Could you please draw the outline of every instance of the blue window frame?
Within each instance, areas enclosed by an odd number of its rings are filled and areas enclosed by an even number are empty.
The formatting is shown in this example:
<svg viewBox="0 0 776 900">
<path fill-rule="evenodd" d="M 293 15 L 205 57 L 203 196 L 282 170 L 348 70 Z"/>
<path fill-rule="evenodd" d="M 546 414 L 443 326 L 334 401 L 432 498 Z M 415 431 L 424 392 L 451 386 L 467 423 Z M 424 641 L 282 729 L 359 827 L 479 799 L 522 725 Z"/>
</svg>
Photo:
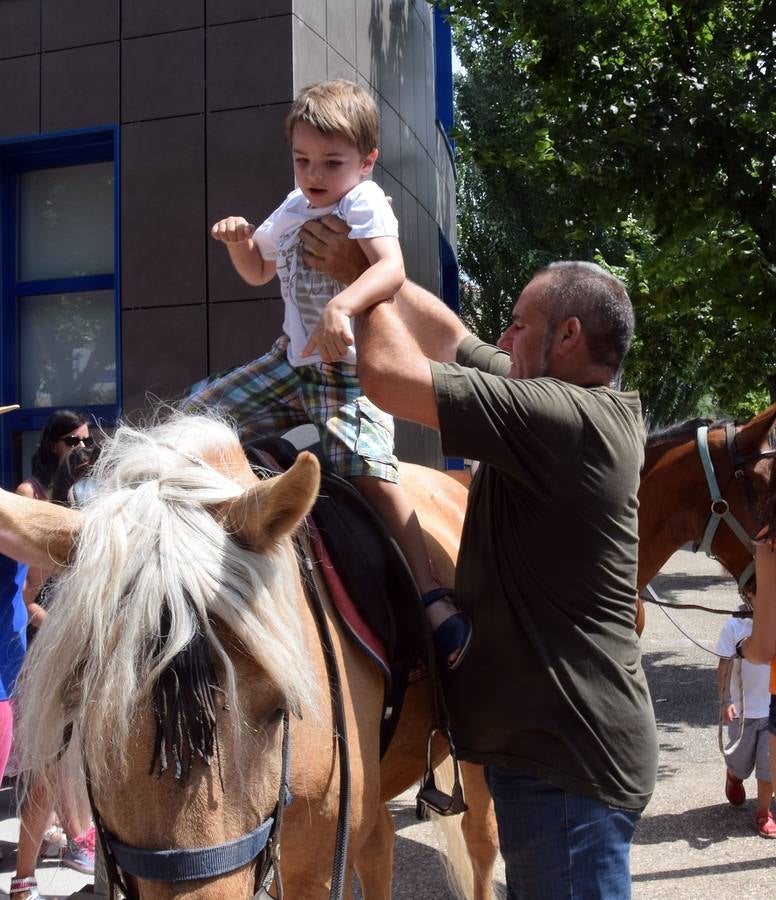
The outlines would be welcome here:
<svg viewBox="0 0 776 900">
<path fill-rule="evenodd" d="M 455 176 L 455 146 L 450 136 L 454 123 L 452 32 L 449 20 L 449 7 L 442 5 L 435 5 L 433 13 L 434 30 L 435 79 L 436 117 L 438 126 L 444 136 L 454 176 Z M 455 254 L 445 234 L 439 229 L 440 294 L 442 299 L 457 314 L 460 310 L 459 268 Z M 447 469 L 459 470 L 464 468 L 464 459 L 456 457 L 446 457 L 445 464 Z"/>
<path fill-rule="evenodd" d="M 121 384 L 119 274 L 119 184 L 118 127 L 109 127 L 0 141 L 0 387 L 0 404 L 21 403 L 22 409 L 0 417 L 0 465 L 3 485 L 11 489 L 21 479 L 23 435 L 41 430 L 48 416 L 58 408 L 72 407 L 106 425 L 112 425 L 120 413 Z M 102 261 L 90 267 L 37 266 L 37 258 L 45 259 L 47 241 L 54 251 L 52 238 L 73 240 L 73 232 L 65 225 L 58 231 L 56 200 L 46 194 L 58 180 L 69 183 L 71 206 L 79 206 L 79 174 L 95 171 L 100 163 L 108 163 L 107 172 L 112 174 L 112 188 L 105 177 L 101 190 L 111 192 L 103 206 L 113 218 L 112 244 L 95 226 L 94 241 L 108 246 Z M 36 357 L 29 358 L 31 334 L 44 327 L 52 327 L 51 346 L 59 333 L 69 329 L 71 380 L 77 383 L 82 365 L 95 385 L 86 391 L 73 388 L 72 396 L 86 398 L 85 402 L 59 402 L 56 393 L 45 390 L 46 377 L 55 378 L 35 371 Z M 94 349 L 94 332 L 90 332 L 92 346 L 81 348 L 72 333 L 83 325 L 85 310 L 98 322 L 102 345 L 99 354 Z M 33 215 L 50 225 L 38 248 L 28 248 L 36 233 Z M 89 244 L 89 218 L 81 215 L 76 238 Z M 41 388 L 32 396 L 29 386 L 40 374 Z M 58 371 L 67 373 L 67 357 Z M 35 204 L 22 200 L 32 194 Z"/>
<path fill-rule="evenodd" d="M 454 124 L 454 96 L 452 30 L 449 19 L 449 7 L 435 5 L 433 13 L 434 33 L 435 78 L 436 114 L 437 123 L 444 135 L 452 164 L 455 170 L 455 143 L 450 137 Z"/>
</svg>

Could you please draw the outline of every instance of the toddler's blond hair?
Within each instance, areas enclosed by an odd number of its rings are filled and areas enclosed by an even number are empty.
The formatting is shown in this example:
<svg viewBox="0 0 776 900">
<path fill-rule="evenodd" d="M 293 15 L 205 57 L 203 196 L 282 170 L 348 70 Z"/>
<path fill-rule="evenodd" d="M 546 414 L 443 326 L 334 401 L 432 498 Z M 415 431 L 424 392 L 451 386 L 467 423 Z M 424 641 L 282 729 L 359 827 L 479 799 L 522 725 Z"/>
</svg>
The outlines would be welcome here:
<svg viewBox="0 0 776 900">
<path fill-rule="evenodd" d="M 346 80 L 321 81 L 302 90 L 295 100 L 286 121 L 288 138 L 292 143 L 294 129 L 297 124 L 304 123 L 314 128 L 326 136 L 342 136 L 355 146 L 362 155 L 366 156 L 378 146 L 379 132 L 379 112 L 374 100 L 367 92 L 354 83 Z"/>
</svg>

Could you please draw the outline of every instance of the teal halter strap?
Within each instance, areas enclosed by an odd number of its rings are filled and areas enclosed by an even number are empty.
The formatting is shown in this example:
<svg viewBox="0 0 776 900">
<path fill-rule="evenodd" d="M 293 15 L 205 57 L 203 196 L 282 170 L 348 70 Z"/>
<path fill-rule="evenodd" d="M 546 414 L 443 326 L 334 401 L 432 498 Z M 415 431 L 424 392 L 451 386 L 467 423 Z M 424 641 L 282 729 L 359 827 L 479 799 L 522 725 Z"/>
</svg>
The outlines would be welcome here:
<svg viewBox="0 0 776 900">
<path fill-rule="evenodd" d="M 743 592 L 745 586 L 754 574 L 755 568 L 752 538 L 730 510 L 729 505 L 722 495 L 715 473 L 709 450 L 707 426 L 700 426 L 696 433 L 697 446 L 703 467 L 711 499 L 710 514 L 701 543 L 696 549 L 702 550 L 708 557 L 717 559 L 711 548 L 720 522 L 724 521 L 753 558 L 738 577 L 739 592 Z"/>
</svg>

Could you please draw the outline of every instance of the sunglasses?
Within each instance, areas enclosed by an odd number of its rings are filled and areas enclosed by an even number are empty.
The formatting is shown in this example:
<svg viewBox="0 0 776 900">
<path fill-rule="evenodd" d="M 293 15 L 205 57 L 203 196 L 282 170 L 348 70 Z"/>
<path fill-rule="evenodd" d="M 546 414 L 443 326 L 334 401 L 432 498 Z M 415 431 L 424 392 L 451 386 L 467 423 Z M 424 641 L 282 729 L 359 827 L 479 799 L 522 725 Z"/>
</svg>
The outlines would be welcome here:
<svg viewBox="0 0 776 900">
<path fill-rule="evenodd" d="M 69 448 L 76 448 L 79 444 L 83 444 L 87 448 L 91 448 L 94 444 L 93 438 L 89 436 L 85 437 L 79 437 L 71 435 L 70 436 L 66 436 L 59 439 L 66 444 Z"/>
</svg>

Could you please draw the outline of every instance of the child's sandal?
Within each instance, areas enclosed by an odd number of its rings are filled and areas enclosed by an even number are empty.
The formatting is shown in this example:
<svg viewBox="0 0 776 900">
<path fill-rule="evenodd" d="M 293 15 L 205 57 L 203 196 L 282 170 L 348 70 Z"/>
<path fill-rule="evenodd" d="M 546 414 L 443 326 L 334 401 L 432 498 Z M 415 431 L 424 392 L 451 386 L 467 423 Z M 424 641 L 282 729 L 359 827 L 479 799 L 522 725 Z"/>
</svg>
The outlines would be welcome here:
<svg viewBox="0 0 776 900">
<path fill-rule="evenodd" d="M 457 608 L 454 598 L 454 593 L 451 589 L 440 587 L 427 592 L 422 595 L 422 600 L 426 610 L 435 603 L 447 599 L 447 603 L 455 609 L 433 630 L 433 637 L 436 653 L 439 660 L 445 659 L 448 670 L 455 670 L 462 663 L 470 645 L 472 634 L 472 626 L 468 617 Z M 457 655 L 451 663 L 450 658 L 457 650 Z"/>
</svg>

